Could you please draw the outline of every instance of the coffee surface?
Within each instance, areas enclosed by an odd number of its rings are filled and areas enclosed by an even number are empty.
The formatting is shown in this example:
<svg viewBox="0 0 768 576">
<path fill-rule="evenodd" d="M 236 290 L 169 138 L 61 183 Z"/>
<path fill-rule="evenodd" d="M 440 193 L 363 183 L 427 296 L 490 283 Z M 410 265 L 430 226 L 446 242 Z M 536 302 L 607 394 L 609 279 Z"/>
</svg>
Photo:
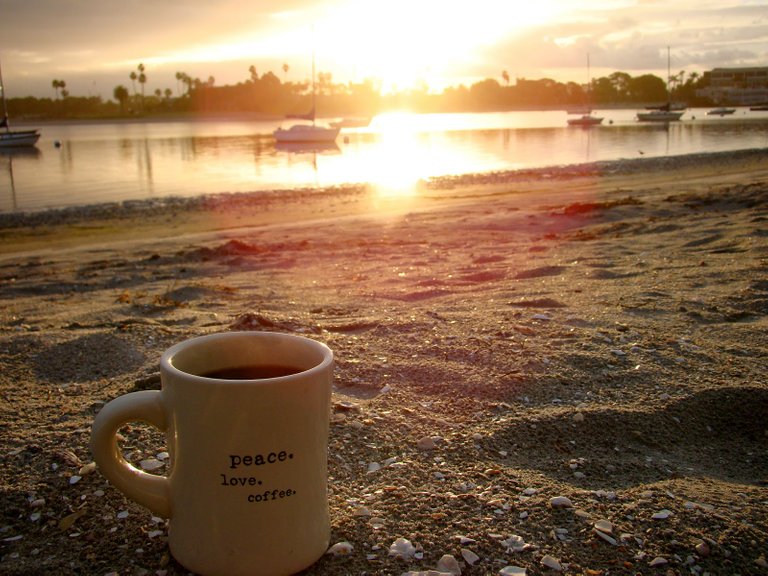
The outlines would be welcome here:
<svg viewBox="0 0 768 576">
<path fill-rule="evenodd" d="M 226 368 L 214 370 L 200 375 L 207 378 L 233 380 L 268 379 L 296 374 L 303 371 L 302 369 L 287 365 L 271 364 L 265 364 L 261 365 L 252 365 Z"/>
</svg>

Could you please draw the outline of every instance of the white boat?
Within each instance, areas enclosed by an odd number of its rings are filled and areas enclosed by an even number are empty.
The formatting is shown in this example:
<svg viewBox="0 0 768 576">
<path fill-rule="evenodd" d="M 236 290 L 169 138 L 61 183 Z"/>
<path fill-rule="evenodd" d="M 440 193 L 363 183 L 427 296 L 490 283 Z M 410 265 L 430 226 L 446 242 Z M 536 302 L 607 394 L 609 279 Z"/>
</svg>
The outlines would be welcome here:
<svg viewBox="0 0 768 576">
<path fill-rule="evenodd" d="M 30 147 L 35 146 L 41 134 L 36 129 L 24 130 L 11 130 L 9 122 L 4 86 L 2 76 L 2 72 L 0 69 L 0 93 L 2 98 L 3 112 L 3 117 L 0 121 L 0 128 L 5 130 L 0 132 L 0 148 L 9 148 Z"/>
<path fill-rule="evenodd" d="M 597 117 L 590 114 L 584 114 L 577 118 L 572 118 L 567 120 L 568 125 L 573 126 L 591 126 L 598 125 L 602 123 L 603 119 L 602 117 Z"/>
<path fill-rule="evenodd" d="M 279 128 L 274 131 L 274 136 L 277 142 L 282 143 L 332 143 L 336 140 L 341 128 L 318 125 L 314 122 L 311 124 L 296 124 L 287 129 L 283 128 Z"/>
<path fill-rule="evenodd" d="M 657 122 L 668 122 L 679 121 L 683 115 L 685 111 L 675 111 L 662 107 L 657 109 L 646 112 L 637 113 L 637 117 L 638 121 Z"/>
<path fill-rule="evenodd" d="M 719 107 L 710 110 L 705 114 L 710 115 L 715 115 L 722 116 L 734 114 L 737 110 L 734 108 Z"/>
<path fill-rule="evenodd" d="M 0 132 L 0 148 L 34 147 L 37 142 L 41 134 L 36 130 L 10 130 L 7 124 L 7 120 L 3 120 L 3 125 L 7 130 L 4 132 Z"/>
<path fill-rule="evenodd" d="M 602 123 L 603 119 L 602 117 L 593 116 L 591 108 L 587 107 L 587 109 L 568 111 L 569 114 L 580 114 L 579 118 L 571 118 L 567 120 L 568 126 L 577 126 L 586 127 L 598 125 Z M 590 64 L 589 53 L 587 56 L 587 75 L 588 79 L 587 86 L 587 99 L 591 102 L 591 87 Z"/>
<path fill-rule="evenodd" d="M 640 112 L 636 115 L 638 121 L 651 122 L 670 122 L 679 121 L 685 112 L 685 107 L 677 106 L 673 106 L 669 100 L 670 68 L 670 50 L 668 46 L 668 70 L 667 87 L 668 101 L 665 105 L 650 109 L 646 112 Z"/>
<path fill-rule="evenodd" d="M 315 61 L 314 51 L 312 59 L 312 108 L 310 113 L 305 115 L 293 116 L 295 118 L 300 118 L 311 121 L 311 124 L 296 124 L 288 128 L 280 127 L 273 132 L 274 137 L 278 143 L 303 143 L 334 142 L 340 131 L 340 127 L 335 127 L 324 125 L 318 125 L 315 118 L 316 104 Z"/>
</svg>

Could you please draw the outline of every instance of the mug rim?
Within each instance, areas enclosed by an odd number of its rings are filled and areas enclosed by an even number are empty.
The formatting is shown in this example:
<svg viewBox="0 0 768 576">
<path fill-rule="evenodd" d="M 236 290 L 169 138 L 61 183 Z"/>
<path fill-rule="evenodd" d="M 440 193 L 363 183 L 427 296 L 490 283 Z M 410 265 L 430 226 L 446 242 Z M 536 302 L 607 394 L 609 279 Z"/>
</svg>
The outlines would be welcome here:
<svg viewBox="0 0 768 576">
<path fill-rule="evenodd" d="M 217 383 L 229 383 L 248 384 L 286 380 L 324 370 L 333 363 L 333 351 L 324 343 L 304 336 L 288 333 L 264 331 L 227 331 L 206 334 L 189 338 L 175 344 L 164 351 L 160 360 L 161 369 L 178 376 L 189 378 L 198 379 L 204 382 Z M 182 350 L 196 344 L 211 340 L 241 338 L 243 337 L 260 337 L 278 338 L 290 340 L 299 340 L 316 347 L 322 354 L 322 361 L 311 367 L 292 374 L 267 378 L 240 379 L 214 378 L 185 371 L 175 366 L 172 362 L 173 358 Z"/>
</svg>

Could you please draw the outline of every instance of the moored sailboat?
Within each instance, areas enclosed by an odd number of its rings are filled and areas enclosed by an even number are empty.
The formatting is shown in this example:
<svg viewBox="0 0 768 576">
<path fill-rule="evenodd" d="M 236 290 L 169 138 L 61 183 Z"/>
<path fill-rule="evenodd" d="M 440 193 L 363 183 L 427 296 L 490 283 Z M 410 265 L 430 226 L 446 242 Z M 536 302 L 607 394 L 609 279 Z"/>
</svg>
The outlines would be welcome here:
<svg viewBox="0 0 768 576">
<path fill-rule="evenodd" d="M 316 122 L 316 93 L 315 70 L 315 57 L 313 51 L 312 62 L 312 109 L 307 115 L 293 115 L 289 117 L 311 121 L 311 124 L 296 124 L 288 128 L 280 127 L 273 132 L 274 137 L 278 143 L 301 143 L 334 142 L 340 131 L 340 127 L 335 127 L 318 124 Z"/>
<path fill-rule="evenodd" d="M 40 136 L 39 131 L 35 129 L 25 130 L 11 130 L 9 120 L 4 86 L 1 68 L 0 71 L 0 93 L 2 100 L 2 104 L 3 116 L 0 120 L 0 126 L 3 130 L 0 133 L 0 148 L 7 148 L 30 147 L 35 146 Z"/>
<path fill-rule="evenodd" d="M 582 114 L 577 118 L 572 118 L 567 120 L 568 125 L 573 126 L 579 126 L 586 127 L 598 125 L 602 123 L 603 119 L 602 117 L 593 116 L 592 113 L 591 107 L 588 106 L 584 111 L 574 111 L 573 114 Z M 587 56 L 587 99 L 591 105 L 591 87 L 590 64 L 589 53 Z"/>
<path fill-rule="evenodd" d="M 658 107 L 649 109 L 649 111 L 637 113 L 637 120 L 648 122 L 668 122 L 679 121 L 685 112 L 684 108 L 681 110 L 672 106 L 669 87 L 671 74 L 670 61 L 670 49 L 668 46 L 668 71 L 666 88 L 668 100 L 666 104 Z"/>
</svg>

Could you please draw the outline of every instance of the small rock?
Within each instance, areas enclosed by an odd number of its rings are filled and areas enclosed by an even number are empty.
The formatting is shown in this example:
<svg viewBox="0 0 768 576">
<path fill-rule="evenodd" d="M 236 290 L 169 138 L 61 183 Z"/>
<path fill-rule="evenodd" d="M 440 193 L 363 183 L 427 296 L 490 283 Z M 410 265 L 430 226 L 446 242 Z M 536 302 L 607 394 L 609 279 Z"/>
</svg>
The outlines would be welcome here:
<svg viewBox="0 0 768 576">
<path fill-rule="evenodd" d="M 464 560 L 471 566 L 478 562 L 480 558 L 477 554 L 470 550 L 466 548 L 461 548 L 461 554 Z"/>
<path fill-rule="evenodd" d="M 410 541 L 401 537 L 391 544 L 389 548 L 389 555 L 404 560 L 409 560 L 415 557 L 417 551 Z"/>
<path fill-rule="evenodd" d="M 569 498 L 562 496 L 558 496 L 550 499 L 550 506 L 553 508 L 569 508 L 573 507 L 573 505 Z"/>
<path fill-rule="evenodd" d="M 704 558 L 708 557 L 711 553 L 711 549 L 709 545 L 706 541 L 702 540 L 695 546 L 696 553 L 701 557 Z"/>
<path fill-rule="evenodd" d="M 575 422 L 583 422 L 585 418 L 584 414 L 580 412 L 574 414 L 572 420 Z"/>
<path fill-rule="evenodd" d="M 672 514 L 671 510 L 665 509 L 664 509 L 660 511 L 653 514 L 652 518 L 656 520 L 661 520 L 669 518 Z"/>
<path fill-rule="evenodd" d="M 417 445 L 419 449 L 424 450 L 432 450 L 436 448 L 436 443 L 432 437 L 427 436 L 423 437 L 417 441 Z"/>
<path fill-rule="evenodd" d="M 665 565 L 669 562 L 669 561 L 662 557 L 655 557 L 649 564 L 649 566 L 653 567 L 657 567 Z"/>
<path fill-rule="evenodd" d="M 437 564 L 437 569 L 441 572 L 448 573 L 454 576 L 460 576 L 462 572 L 458 562 L 454 556 L 446 554 L 441 557 Z"/>
</svg>

